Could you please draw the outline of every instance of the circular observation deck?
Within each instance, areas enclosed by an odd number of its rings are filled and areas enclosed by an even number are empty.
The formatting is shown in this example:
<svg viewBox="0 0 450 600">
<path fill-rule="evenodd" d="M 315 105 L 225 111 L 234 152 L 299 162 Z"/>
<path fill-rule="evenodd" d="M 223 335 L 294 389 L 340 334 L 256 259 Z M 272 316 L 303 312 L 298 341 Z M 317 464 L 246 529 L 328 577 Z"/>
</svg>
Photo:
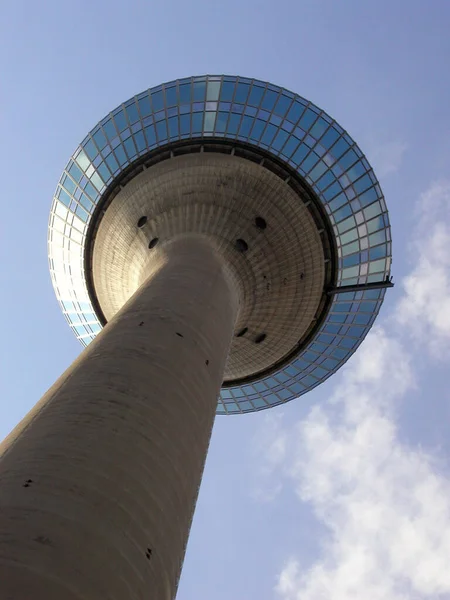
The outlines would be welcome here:
<svg viewBox="0 0 450 600">
<path fill-rule="evenodd" d="M 68 322 L 81 342 L 86 346 L 147 277 L 166 242 L 181 234 L 202 234 L 220 254 L 240 290 L 241 306 L 217 410 L 221 414 L 249 412 L 280 404 L 305 393 L 334 373 L 358 347 L 379 312 L 390 271 L 391 257 L 390 227 L 384 198 L 370 166 L 352 139 L 324 112 L 297 95 L 267 83 L 238 77 L 208 76 L 179 80 L 148 90 L 119 106 L 93 129 L 69 161 L 56 190 L 49 223 L 49 260 L 53 285 Z"/>
</svg>

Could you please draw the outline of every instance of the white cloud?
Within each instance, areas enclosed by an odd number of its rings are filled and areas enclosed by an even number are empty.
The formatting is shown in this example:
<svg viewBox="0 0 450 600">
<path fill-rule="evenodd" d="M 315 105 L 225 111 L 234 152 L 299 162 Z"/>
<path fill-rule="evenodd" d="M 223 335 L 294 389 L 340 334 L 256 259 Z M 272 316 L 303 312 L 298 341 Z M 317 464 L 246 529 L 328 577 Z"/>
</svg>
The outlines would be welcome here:
<svg viewBox="0 0 450 600">
<path fill-rule="evenodd" d="M 436 183 L 422 196 L 417 212 L 419 224 L 412 246 L 413 253 L 416 263 L 412 271 L 403 281 L 404 295 L 398 305 L 395 318 L 421 344 L 427 344 L 434 356 L 447 358 L 450 338 L 450 183 Z"/>
<path fill-rule="evenodd" d="M 389 333 L 381 327 L 375 328 L 350 363 L 329 402 L 313 408 L 307 418 L 292 428 L 279 426 L 276 434 L 284 439 L 284 461 L 278 464 L 278 475 L 288 474 L 300 499 L 310 503 L 317 517 L 328 530 L 321 557 L 311 566 L 300 564 L 295 556 L 288 559 L 278 578 L 277 595 L 284 600 L 361 600 L 425 600 L 450 598 L 450 480 L 432 457 L 419 448 L 411 448 L 398 440 L 395 418 L 397 405 L 415 389 L 416 361 L 420 360 L 409 342 L 411 332 L 416 341 L 426 346 L 430 337 L 435 340 L 429 349 L 433 352 L 447 348 L 450 337 L 450 288 L 448 276 L 450 249 L 450 230 L 445 221 L 449 218 L 450 184 L 434 185 L 422 198 L 418 215 L 419 223 L 415 244 L 416 264 L 404 283 L 405 292 L 390 321 Z"/>
<path fill-rule="evenodd" d="M 405 143 L 397 141 L 393 141 L 380 144 L 373 144 L 371 150 L 368 154 L 370 161 L 379 177 L 381 178 L 396 172 L 400 169 L 404 154 L 407 149 L 407 145 Z"/>
</svg>

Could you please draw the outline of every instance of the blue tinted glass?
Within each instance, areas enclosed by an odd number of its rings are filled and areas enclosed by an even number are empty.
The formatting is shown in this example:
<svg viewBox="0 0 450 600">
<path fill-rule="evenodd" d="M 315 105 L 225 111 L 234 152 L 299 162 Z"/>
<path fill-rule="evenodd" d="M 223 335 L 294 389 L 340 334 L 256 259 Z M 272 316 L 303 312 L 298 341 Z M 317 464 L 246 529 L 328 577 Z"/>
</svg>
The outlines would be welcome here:
<svg viewBox="0 0 450 600">
<path fill-rule="evenodd" d="M 219 99 L 220 85 L 220 81 L 208 81 L 207 88 L 207 101 L 216 101 Z"/>
<path fill-rule="evenodd" d="M 105 163 L 101 163 L 97 168 L 98 171 L 104 182 L 108 182 L 111 176 L 111 174 Z"/>
<path fill-rule="evenodd" d="M 240 123 L 241 117 L 240 115 L 232 113 L 230 116 L 227 129 L 227 132 L 231 134 L 237 134 L 238 128 Z"/>
<path fill-rule="evenodd" d="M 319 139 L 326 130 L 328 126 L 328 124 L 323 118 L 319 117 L 311 129 L 310 133 L 314 138 Z"/>
<path fill-rule="evenodd" d="M 287 97 L 283 95 L 281 95 L 278 100 L 275 107 L 274 112 L 276 114 L 282 117 L 284 117 L 292 101 L 292 99 Z"/>
<path fill-rule="evenodd" d="M 223 82 L 222 84 L 220 96 L 220 100 L 226 102 L 232 102 L 235 87 L 234 83 L 227 82 Z"/>
<path fill-rule="evenodd" d="M 306 131 L 308 131 L 312 124 L 313 124 L 317 117 L 316 113 L 311 110 L 312 109 L 307 109 L 300 120 L 299 125 L 300 127 Z"/>
<path fill-rule="evenodd" d="M 71 193 L 73 193 L 74 192 L 76 187 L 73 181 L 67 176 L 65 176 L 64 179 L 63 184 L 66 189 L 67 190 Z"/>
<path fill-rule="evenodd" d="M 183 104 L 190 103 L 191 99 L 191 84 L 184 84 L 179 87 L 180 104 Z"/>
<path fill-rule="evenodd" d="M 109 141 L 113 140 L 117 135 L 117 132 L 111 120 L 108 120 L 107 122 L 102 125 L 104 131 Z"/>
<path fill-rule="evenodd" d="M 252 117 L 244 116 L 240 126 L 239 132 L 240 136 L 244 137 L 248 137 L 250 133 L 251 128 L 253 124 L 254 120 Z"/>
<path fill-rule="evenodd" d="M 255 120 L 253 128 L 251 134 L 251 139 L 253 139 L 257 141 L 259 140 L 262 133 L 266 124 L 265 122 L 258 119 L 256 120 Z"/>
<path fill-rule="evenodd" d="M 272 148 L 278 151 L 280 151 L 289 136 L 289 134 L 283 130 L 279 130 L 272 144 Z"/>
<path fill-rule="evenodd" d="M 178 117 L 173 117 L 168 120 L 169 128 L 169 138 L 173 138 L 178 136 Z"/>
<path fill-rule="evenodd" d="M 116 126 L 119 132 L 123 131 L 128 125 L 124 114 L 123 110 L 120 111 L 114 115 L 114 119 L 116 124 Z"/>
<path fill-rule="evenodd" d="M 121 166 L 122 166 L 128 162 L 128 159 L 122 146 L 118 146 L 115 150 L 115 154 Z"/>
<path fill-rule="evenodd" d="M 61 188 L 60 189 L 58 195 L 59 200 L 65 205 L 68 207 L 70 206 L 71 200 L 70 196 Z"/>
<path fill-rule="evenodd" d="M 146 147 L 146 143 L 143 132 L 142 131 L 138 132 L 134 135 L 135 142 L 138 150 L 140 152 L 142 152 Z"/>
<path fill-rule="evenodd" d="M 248 103 L 253 106 L 259 106 L 264 93 L 264 88 L 261 87 L 256 85 L 253 85 L 251 89 L 250 95 L 249 98 Z"/>
<path fill-rule="evenodd" d="M 268 111 L 272 110 L 275 104 L 278 94 L 270 90 L 266 90 L 262 103 L 262 108 Z"/>
<path fill-rule="evenodd" d="M 349 144 L 343 139 L 345 138 L 340 138 L 330 150 L 331 154 L 337 159 L 338 159 L 348 150 L 349 146 Z"/>
<path fill-rule="evenodd" d="M 323 194 L 323 195 L 327 201 L 331 201 L 334 197 L 342 191 L 342 189 L 341 185 L 337 182 L 334 182 Z"/>
<path fill-rule="evenodd" d="M 234 98 L 234 102 L 242 104 L 246 103 L 250 87 L 248 84 L 239 83 L 236 89 L 236 93 Z"/>
<path fill-rule="evenodd" d="M 151 98 L 152 102 L 153 112 L 157 112 L 163 109 L 164 107 L 164 101 L 162 91 L 158 91 L 151 94 Z"/>
<path fill-rule="evenodd" d="M 353 186 L 356 192 L 360 193 L 364 191 L 368 188 L 372 186 L 373 184 L 368 174 L 367 174 L 362 177 L 362 178 L 355 182 Z"/>
<path fill-rule="evenodd" d="M 206 82 L 202 81 L 203 82 L 196 82 L 194 83 L 193 96 L 193 101 L 196 102 L 203 102 L 205 99 L 206 86 Z"/>
<path fill-rule="evenodd" d="M 377 191 L 376 191 L 375 187 L 373 187 L 361 194 L 358 199 L 363 207 L 368 205 L 378 199 Z"/>
<path fill-rule="evenodd" d="M 98 130 L 93 136 L 95 142 L 98 148 L 101 150 L 106 146 L 107 142 L 105 137 L 102 131 Z"/>
<path fill-rule="evenodd" d="M 143 118 L 151 114 L 151 109 L 150 102 L 149 98 L 146 96 L 138 100 L 139 110 L 142 118 Z"/>
<path fill-rule="evenodd" d="M 139 116 L 136 104 L 134 103 L 127 106 L 126 109 L 127 114 L 130 124 L 133 124 L 139 121 Z"/>
<path fill-rule="evenodd" d="M 180 115 L 180 134 L 183 135 L 188 134 L 190 131 L 190 114 Z"/>
<path fill-rule="evenodd" d="M 322 191 L 323 190 L 329 186 L 335 179 L 334 175 L 331 171 L 327 171 L 323 176 L 317 183 L 318 188 Z"/>
<path fill-rule="evenodd" d="M 82 172 L 75 163 L 72 163 L 71 167 L 69 168 L 69 172 L 73 178 L 76 182 L 79 182 L 82 177 Z"/>
<path fill-rule="evenodd" d="M 278 130 L 274 125 L 269 124 L 266 129 L 261 140 L 261 142 L 265 144 L 270 145 L 275 135 Z"/>
<path fill-rule="evenodd" d="M 202 132 L 203 120 L 203 113 L 196 113 L 192 115 L 192 131 L 195 133 L 200 133 Z"/>
<path fill-rule="evenodd" d="M 345 268 L 356 265 L 360 263 L 360 258 L 359 254 L 355 254 L 346 257 L 342 259 L 342 266 Z"/>
<path fill-rule="evenodd" d="M 341 167 L 345 170 L 346 170 L 353 164 L 358 160 L 358 158 L 353 149 L 350 149 L 346 154 L 342 156 L 339 162 Z"/>
<path fill-rule="evenodd" d="M 292 106 L 289 111 L 287 118 L 293 123 L 297 123 L 297 122 L 304 111 L 305 110 L 305 106 L 299 102 L 295 100 Z"/>
<path fill-rule="evenodd" d="M 318 161 L 318 157 L 315 153 L 311 152 L 310 153 L 303 161 L 300 166 L 302 170 L 303 169 L 305 173 L 308 173 Z"/>
<path fill-rule="evenodd" d="M 90 197 L 93 201 L 96 201 L 98 194 L 96 190 L 90 182 L 88 182 L 85 187 L 85 191 Z"/>
<path fill-rule="evenodd" d="M 177 91 L 176 87 L 172 87 L 170 88 L 166 88 L 165 92 L 166 96 L 166 103 L 167 107 L 170 107 L 176 105 L 178 101 L 177 100 Z"/>
<path fill-rule="evenodd" d="M 167 139 L 167 130 L 166 121 L 164 120 L 157 123 L 156 128 L 158 140 L 160 142 Z"/>
<path fill-rule="evenodd" d="M 85 194 L 81 194 L 80 200 L 79 201 L 82 206 L 88 211 L 90 211 L 92 207 L 92 203 Z"/>
<path fill-rule="evenodd" d="M 80 206 L 78 205 L 76 208 L 75 213 L 82 221 L 86 223 L 89 217 L 88 213 Z"/>
<path fill-rule="evenodd" d="M 296 137 L 292 136 L 290 138 L 283 149 L 283 155 L 287 157 L 288 158 L 290 158 L 293 152 L 294 152 L 297 147 L 299 143 L 299 141 Z"/>
<path fill-rule="evenodd" d="M 222 133 L 225 132 L 228 118 L 228 113 L 223 112 L 219 112 L 217 116 L 216 123 L 216 132 Z"/>
<path fill-rule="evenodd" d="M 88 157 L 92 160 L 97 156 L 98 152 L 92 140 L 89 140 L 83 147 Z"/>
<path fill-rule="evenodd" d="M 155 128 L 153 125 L 145 128 L 145 132 L 149 148 L 156 144 L 156 135 Z"/>
<path fill-rule="evenodd" d="M 130 159 L 135 157 L 136 153 L 136 149 L 132 137 L 129 137 L 124 143 L 125 149 Z"/>
<path fill-rule="evenodd" d="M 330 148 L 334 142 L 338 139 L 339 135 L 339 133 L 332 127 L 324 134 L 321 140 L 321 144 L 327 148 Z"/>
</svg>

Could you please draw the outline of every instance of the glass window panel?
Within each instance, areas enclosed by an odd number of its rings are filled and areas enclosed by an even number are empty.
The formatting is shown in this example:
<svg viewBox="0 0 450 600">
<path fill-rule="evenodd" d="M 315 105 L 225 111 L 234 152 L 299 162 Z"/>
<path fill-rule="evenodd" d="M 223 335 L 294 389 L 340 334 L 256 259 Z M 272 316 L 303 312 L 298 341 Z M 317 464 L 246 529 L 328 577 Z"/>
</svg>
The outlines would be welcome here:
<svg viewBox="0 0 450 600">
<path fill-rule="evenodd" d="M 364 214 L 366 218 L 366 220 L 368 220 L 377 215 L 379 215 L 382 211 L 381 207 L 380 202 L 377 201 L 364 209 Z"/>
<path fill-rule="evenodd" d="M 114 114 L 114 118 L 118 131 L 121 132 L 128 126 L 123 110 L 120 110 L 118 113 Z"/>
<path fill-rule="evenodd" d="M 368 175 L 369 174 L 366 174 L 360 179 L 354 182 L 353 186 L 355 190 L 359 195 L 373 185 L 373 183 Z"/>
<path fill-rule="evenodd" d="M 353 150 L 354 149 L 350 149 L 341 157 L 339 162 L 341 167 L 345 170 L 346 170 L 359 159 Z"/>
<path fill-rule="evenodd" d="M 239 133 L 240 136 L 244 137 L 248 137 L 250 133 L 251 128 L 254 122 L 253 118 L 248 116 L 244 116 L 240 126 Z"/>
<path fill-rule="evenodd" d="M 331 154 L 337 159 L 338 159 L 348 150 L 349 146 L 349 145 L 342 136 L 334 145 L 330 150 Z"/>
<path fill-rule="evenodd" d="M 174 87 L 167 88 L 165 89 L 166 101 L 166 106 L 168 107 L 175 106 L 177 103 L 177 89 L 174 85 Z"/>
<path fill-rule="evenodd" d="M 344 246 L 343 245 L 342 252 L 343 256 L 346 256 L 358 251 L 359 249 L 359 243 L 360 242 L 356 241 Z"/>
<path fill-rule="evenodd" d="M 75 159 L 78 164 L 84 172 L 88 167 L 89 167 L 90 163 L 89 159 L 83 151 L 80 151 Z"/>
<path fill-rule="evenodd" d="M 97 149 L 94 144 L 94 143 L 91 139 L 83 146 L 84 150 L 91 161 L 96 157 L 98 153 Z"/>
<path fill-rule="evenodd" d="M 314 152 L 310 152 L 308 156 L 304 159 L 300 166 L 304 171 L 306 173 L 307 173 L 315 166 L 319 159 L 319 158 Z"/>
<path fill-rule="evenodd" d="M 180 134 L 183 135 L 190 133 L 190 114 L 180 115 Z"/>
<path fill-rule="evenodd" d="M 283 155 L 287 157 L 288 158 L 290 158 L 292 154 L 298 146 L 300 142 L 295 136 L 290 136 L 289 139 L 283 149 Z"/>
<path fill-rule="evenodd" d="M 374 246 L 378 244 L 382 243 L 386 241 L 386 234 L 384 229 L 382 230 L 377 232 L 370 235 L 369 238 L 369 242 L 371 246 Z"/>
<path fill-rule="evenodd" d="M 258 141 L 260 138 L 265 126 L 265 122 L 258 119 L 256 119 L 251 134 L 251 139 Z"/>
<path fill-rule="evenodd" d="M 127 114 L 130 124 L 133 124 L 139 121 L 139 115 L 136 104 L 133 101 L 133 103 L 127 106 L 126 109 Z"/>
<path fill-rule="evenodd" d="M 374 186 L 359 196 L 359 202 L 360 200 L 362 207 L 366 206 L 370 204 L 378 199 L 378 195 Z"/>
<path fill-rule="evenodd" d="M 342 264 L 344 268 L 352 266 L 357 265 L 360 263 L 360 257 L 359 253 L 345 257 L 342 261 Z"/>
<path fill-rule="evenodd" d="M 138 104 L 140 113 L 142 118 L 143 118 L 151 114 L 151 108 L 150 101 L 148 96 L 144 96 L 138 100 Z"/>
<path fill-rule="evenodd" d="M 248 84 L 240 83 L 237 84 L 234 100 L 235 103 L 245 104 L 246 103 L 250 87 Z"/>
<path fill-rule="evenodd" d="M 221 133 L 225 132 L 228 119 L 228 113 L 224 112 L 219 112 L 217 117 L 216 124 L 216 132 L 221 132 Z"/>
<path fill-rule="evenodd" d="M 110 141 L 114 139 L 117 135 L 117 132 L 112 121 L 113 120 L 108 120 L 107 122 L 102 125 L 103 130 L 106 135 L 107 139 Z"/>
<path fill-rule="evenodd" d="M 214 131 L 215 120 L 217 112 L 205 112 L 204 121 L 204 131 L 206 132 L 210 132 Z"/>
<path fill-rule="evenodd" d="M 370 249 L 370 259 L 371 261 L 385 257 L 386 257 L 387 253 L 387 248 L 385 244 L 384 244 Z"/>
<path fill-rule="evenodd" d="M 311 129 L 310 134 L 312 136 L 317 139 L 321 137 L 328 127 L 328 124 L 323 118 L 319 117 Z"/>
<path fill-rule="evenodd" d="M 164 108 L 164 102 L 162 90 L 157 92 L 152 92 L 151 94 L 151 98 L 153 110 L 153 112 L 157 112 L 163 110 Z"/>
<path fill-rule="evenodd" d="M 84 189 L 85 189 L 85 193 L 87 193 L 94 202 L 95 202 L 98 196 L 98 193 L 90 182 L 88 182 Z"/>
<path fill-rule="evenodd" d="M 328 149 L 329 149 L 338 138 L 340 134 L 338 133 L 334 127 L 331 127 L 323 136 L 321 139 L 321 144 Z"/>
<path fill-rule="evenodd" d="M 70 206 L 71 200 L 70 196 L 61 188 L 59 190 L 58 197 L 61 202 L 68 207 Z"/>
<path fill-rule="evenodd" d="M 288 114 L 287 118 L 293 123 L 297 123 L 300 117 L 304 111 L 305 110 L 305 106 L 297 100 L 296 100 L 291 107 Z"/>
<path fill-rule="evenodd" d="M 206 82 L 205 81 L 202 81 L 198 82 L 194 82 L 193 93 L 193 101 L 196 102 L 203 102 L 205 99 L 206 86 Z"/>
<path fill-rule="evenodd" d="M 202 131 L 203 119 L 203 113 L 197 113 L 192 115 L 192 129 L 193 133 L 201 133 Z"/>
<path fill-rule="evenodd" d="M 118 170 L 119 166 L 113 154 L 112 153 L 105 159 L 108 166 L 112 173 L 114 173 Z"/>
<path fill-rule="evenodd" d="M 331 201 L 335 196 L 341 192 L 342 192 L 342 188 L 338 182 L 337 181 L 334 183 L 326 190 L 323 193 L 324 198 L 328 201 Z M 343 194 L 342 195 L 345 197 Z"/>
<path fill-rule="evenodd" d="M 272 111 L 273 108 L 275 104 L 277 97 L 278 94 L 271 90 L 267 89 L 262 102 L 262 108 L 268 111 Z"/>
<path fill-rule="evenodd" d="M 342 279 L 346 279 L 357 276 L 359 273 L 359 266 L 356 266 L 352 267 L 346 268 L 342 270 Z"/>
<path fill-rule="evenodd" d="M 317 183 L 317 186 L 321 191 L 330 185 L 335 179 L 334 175 L 331 171 L 327 171 L 320 179 Z"/>
<path fill-rule="evenodd" d="M 126 152 L 130 159 L 136 156 L 137 152 L 132 137 L 129 137 L 124 143 L 125 148 Z"/>
<path fill-rule="evenodd" d="M 307 154 L 309 153 L 309 149 L 306 145 L 302 144 L 297 148 L 297 149 L 293 156 L 292 155 L 292 160 L 295 164 L 300 165 L 304 159 Z"/>
<path fill-rule="evenodd" d="M 253 85 L 251 89 L 249 98 L 248 102 L 250 105 L 258 107 L 260 105 L 264 92 L 264 88 L 257 85 Z"/>
<path fill-rule="evenodd" d="M 354 165 L 347 171 L 347 175 L 352 182 L 356 180 L 360 177 L 365 173 L 365 169 L 361 161 L 360 161 Z"/>
<path fill-rule="evenodd" d="M 269 124 L 266 129 L 261 140 L 261 142 L 265 144 L 270 145 L 277 131 L 277 127 L 273 125 Z"/>
<path fill-rule="evenodd" d="M 355 220 L 353 216 L 351 216 L 343 221 L 337 226 L 339 233 L 342 233 L 347 230 L 355 226 Z"/>
<path fill-rule="evenodd" d="M 340 236 L 341 242 L 343 244 L 348 243 L 358 238 L 358 235 L 357 228 L 351 229 L 353 230 L 348 231 Z"/>
<path fill-rule="evenodd" d="M 221 88 L 220 96 L 220 100 L 224 102 L 232 102 L 235 86 L 235 84 L 230 82 L 223 82 Z"/>
<path fill-rule="evenodd" d="M 289 134 L 283 130 L 279 130 L 272 144 L 272 148 L 278 151 L 280 151 L 289 136 Z"/>
<path fill-rule="evenodd" d="M 144 151 L 146 148 L 146 143 L 144 135 L 142 131 L 139 131 L 141 132 L 137 132 L 134 136 L 134 138 L 138 151 L 140 152 Z"/>
<path fill-rule="evenodd" d="M 128 163 L 128 159 L 122 146 L 118 146 L 115 150 L 115 154 L 121 166 L 126 165 L 124 164 Z"/>
<path fill-rule="evenodd" d="M 349 204 L 347 204 L 335 212 L 333 214 L 334 218 L 336 222 L 337 223 L 348 217 L 353 213 Z"/>
<path fill-rule="evenodd" d="M 230 116 L 227 129 L 227 133 L 233 134 L 233 135 L 237 134 L 241 118 L 242 117 L 238 114 L 233 114 L 233 112 Z"/>
<path fill-rule="evenodd" d="M 283 95 L 281 95 L 278 100 L 275 106 L 274 113 L 279 116 L 284 117 L 292 101 L 292 99 L 287 97 Z"/>
<path fill-rule="evenodd" d="M 178 117 L 172 117 L 168 120 L 169 132 L 169 136 L 170 138 L 174 138 L 178 137 L 179 133 L 178 128 Z"/>
<path fill-rule="evenodd" d="M 300 120 L 299 125 L 300 127 L 306 131 L 308 131 L 316 119 L 317 117 L 316 113 L 311 110 L 312 109 L 307 109 Z"/>
<path fill-rule="evenodd" d="M 88 211 L 90 211 L 92 208 L 92 203 L 85 194 L 81 194 L 80 200 L 79 201 L 82 206 Z"/>
<path fill-rule="evenodd" d="M 76 187 L 75 183 L 67 176 L 65 176 L 63 182 L 63 184 L 65 188 L 69 193 L 73 193 L 75 191 Z"/>
<path fill-rule="evenodd" d="M 98 130 L 93 136 L 95 142 L 98 148 L 101 150 L 106 146 L 107 142 L 106 138 L 102 131 L 103 130 Z"/>
<path fill-rule="evenodd" d="M 185 104 L 190 103 L 191 99 L 191 85 L 189 82 L 188 84 L 184 84 L 179 86 L 180 105 L 181 104 Z"/>
<path fill-rule="evenodd" d="M 386 261 L 387 260 L 383 259 L 382 260 L 378 260 L 374 261 L 369 264 L 369 274 L 378 273 L 384 272 L 386 269 Z"/>
<path fill-rule="evenodd" d="M 317 181 L 323 174 L 327 169 L 327 167 L 323 161 L 319 161 L 317 165 L 314 168 L 309 174 L 310 178 L 311 177 L 312 181 Z"/>
<path fill-rule="evenodd" d="M 149 148 L 156 144 L 156 135 L 155 128 L 152 124 L 152 126 L 146 127 L 145 130 L 146 135 Z"/>
<path fill-rule="evenodd" d="M 219 99 L 220 85 L 220 81 L 208 81 L 207 86 L 207 101 L 216 101 Z"/>
<path fill-rule="evenodd" d="M 159 143 L 160 142 L 167 139 L 167 128 L 166 121 L 164 120 L 159 122 L 158 122 L 156 126 L 156 130 Z"/>
<path fill-rule="evenodd" d="M 89 216 L 87 212 L 79 205 L 77 205 L 75 212 L 78 217 L 85 223 L 88 221 Z"/>
</svg>

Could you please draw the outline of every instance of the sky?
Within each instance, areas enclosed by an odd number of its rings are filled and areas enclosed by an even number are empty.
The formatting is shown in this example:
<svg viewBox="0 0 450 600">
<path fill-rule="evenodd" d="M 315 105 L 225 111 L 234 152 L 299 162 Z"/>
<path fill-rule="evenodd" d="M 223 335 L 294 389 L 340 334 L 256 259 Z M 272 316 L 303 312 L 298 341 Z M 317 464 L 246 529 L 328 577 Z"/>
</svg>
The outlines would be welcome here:
<svg viewBox="0 0 450 600">
<path fill-rule="evenodd" d="M 328 112 L 354 137 L 377 173 L 391 213 L 395 289 L 389 290 L 375 327 L 346 367 L 308 395 L 277 408 L 250 415 L 220 417 L 216 421 L 177 599 L 249 600 L 360 600 L 450 599 L 450 438 L 450 392 L 447 384 L 450 351 L 450 86 L 448 77 L 450 4 L 445 0 L 379 0 L 375 2 L 356 0 L 231 0 L 219 3 L 202 0 L 157 2 L 102 0 L 70 2 L 17 0 L 0 6 L 0 111 L 2 186 L 0 237 L 2 343 L 0 359 L 0 437 L 4 437 L 82 350 L 60 312 L 48 274 L 46 233 L 51 200 L 58 178 L 75 147 L 101 118 L 121 102 L 147 88 L 176 78 L 207 73 L 228 73 L 267 80 L 297 92 Z"/>
</svg>

